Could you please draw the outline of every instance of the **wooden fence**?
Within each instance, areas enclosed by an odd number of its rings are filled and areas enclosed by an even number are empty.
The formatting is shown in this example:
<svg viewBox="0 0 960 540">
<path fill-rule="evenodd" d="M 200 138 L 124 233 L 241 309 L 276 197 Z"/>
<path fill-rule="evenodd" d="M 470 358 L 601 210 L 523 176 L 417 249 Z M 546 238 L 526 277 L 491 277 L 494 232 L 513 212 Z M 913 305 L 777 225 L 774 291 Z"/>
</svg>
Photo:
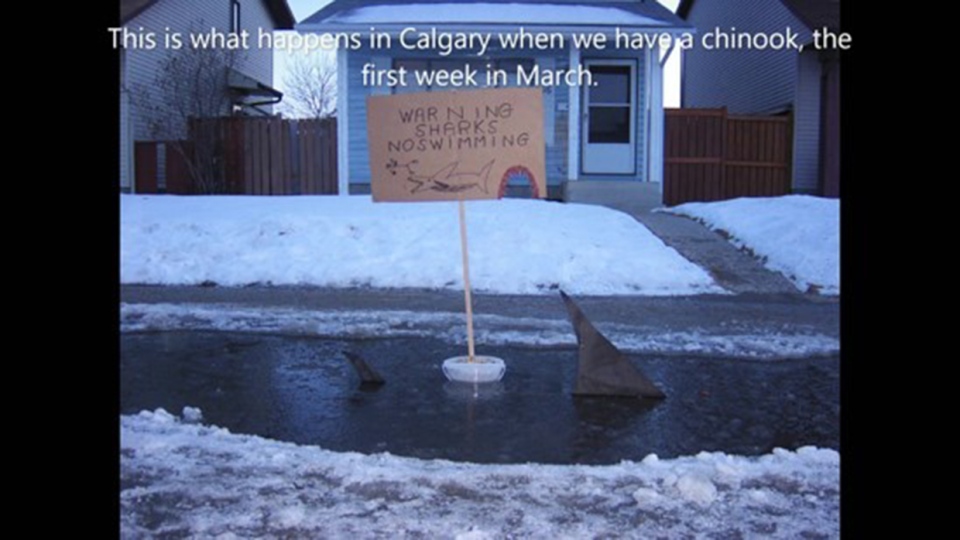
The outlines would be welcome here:
<svg viewBox="0 0 960 540">
<path fill-rule="evenodd" d="M 725 108 L 717 109 L 666 109 L 665 114 L 665 159 L 663 203 L 668 206 L 696 201 L 712 201 L 743 197 L 774 196 L 790 193 L 792 130 L 791 119 L 787 116 L 742 116 L 728 115 Z"/>
<path fill-rule="evenodd" d="M 275 118 L 230 117 L 192 121 L 190 127 L 191 139 L 164 143 L 155 141 L 135 143 L 135 167 L 136 193 L 157 193 L 162 169 L 167 193 L 190 194 L 204 191 L 191 180 L 188 164 L 181 149 L 185 149 L 188 155 L 195 148 L 210 147 L 222 175 L 223 180 L 217 191 L 231 194 L 268 195 L 336 194 L 338 190 L 336 120 L 290 120 Z M 164 167 L 158 166 L 161 143 L 164 149 Z M 210 145 L 211 133 L 215 143 Z M 206 138 L 202 144 L 198 139 L 202 137 Z"/>
</svg>

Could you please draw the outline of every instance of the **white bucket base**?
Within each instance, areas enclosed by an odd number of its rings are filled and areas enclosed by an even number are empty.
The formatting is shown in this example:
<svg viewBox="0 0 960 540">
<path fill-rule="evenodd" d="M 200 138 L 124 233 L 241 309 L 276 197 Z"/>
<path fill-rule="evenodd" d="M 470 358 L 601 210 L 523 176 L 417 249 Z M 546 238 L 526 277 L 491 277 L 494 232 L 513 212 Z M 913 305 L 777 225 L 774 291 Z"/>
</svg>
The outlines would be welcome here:
<svg viewBox="0 0 960 540">
<path fill-rule="evenodd" d="M 498 381 L 504 376 L 506 367 L 504 361 L 498 357 L 476 355 L 473 362 L 468 362 L 468 356 L 460 356 L 449 358 L 443 362 L 442 369 L 448 380 L 456 382 L 473 383 L 485 383 Z"/>
</svg>

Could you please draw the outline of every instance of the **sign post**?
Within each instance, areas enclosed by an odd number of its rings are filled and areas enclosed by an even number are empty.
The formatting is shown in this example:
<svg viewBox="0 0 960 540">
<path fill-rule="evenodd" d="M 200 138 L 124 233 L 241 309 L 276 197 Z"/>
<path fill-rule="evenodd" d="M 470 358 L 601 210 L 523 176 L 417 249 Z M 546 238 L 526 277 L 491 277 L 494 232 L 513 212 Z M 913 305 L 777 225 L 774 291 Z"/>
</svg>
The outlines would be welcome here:
<svg viewBox="0 0 960 540">
<path fill-rule="evenodd" d="M 464 200 L 458 198 L 459 214 L 459 219 L 464 287 L 468 345 L 468 363 L 474 362 L 475 356 L 475 348 L 472 305 L 470 276 L 469 267 L 469 254 L 466 225 Z"/>
<path fill-rule="evenodd" d="M 542 91 L 538 88 L 508 88 L 464 91 L 451 91 L 371 96 L 367 97 L 367 127 L 372 196 L 375 202 L 438 201 L 458 201 L 467 330 L 468 356 L 448 359 L 444 364 L 444 373 L 452 380 L 482 382 L 500 380 L 505 370 L 501 359 L 475 355 L 474 333 L 466 221 L 465 200 L 500 199 L 509 185 L 528 187 L 533 197 L 544 197 L 546 193 L 544 152 Z"/>
</svg>

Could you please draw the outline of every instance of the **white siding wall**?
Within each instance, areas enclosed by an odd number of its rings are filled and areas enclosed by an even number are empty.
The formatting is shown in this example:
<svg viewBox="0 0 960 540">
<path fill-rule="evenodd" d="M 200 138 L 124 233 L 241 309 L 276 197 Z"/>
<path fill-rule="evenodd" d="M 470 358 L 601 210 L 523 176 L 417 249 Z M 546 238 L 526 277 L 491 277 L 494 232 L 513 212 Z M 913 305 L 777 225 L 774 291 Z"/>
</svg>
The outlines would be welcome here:
<svg viewBox="0 0 960 540">
<path fill-rule="evenodd" d="M 793 186 L 796 191 L 815 192 L 819 189 L 819 178 L 821 87 L 821 65 L 817 57 L 817 51 L 811 50 L 800 53 L 795 102 L 793 163 Z"/>
<path fill-rule="evenodd" d="M 119 159 L 120 187 L 124 190 L 130 190 L 133 185 L 133 172 L 131 169 L 133 146 L 129 130 L 130 121 L 129 110 L 129 96 L 123 87 L 121 82 L 121 87 L 119 95 L 120 101 L 119 129 L 120 137 Z M 120 81 L 124 80 L 126 58 L 125 51 L 121 50 L 119 55 L 120 61 Z"/>
<path fill-rule="evenodd" d="M 795 51 L 704 50 L 699 46 L 684 52 L 683 107 L 716 107 L 727 106 L 731 114 L 752 113 L 763 114 L 781 111 L 792 103 L 797 75 L 797 55 Z M 697 0 L 692 7 L 687 20 L 697 27 L 697 42 L 716 26 L 728 32 L 732 26 L 738 31 L 755 32 L 784 31 L 787 26 L 801 33 L 801 42 L 810 38 L 805 26 L 777 0 Z"/>
<path fill-rule="evenodd" d="M 128 50 L 124 51 L 125 67 L 121 72 L 121 91 L 130 91 L 128 107 L 121 104 L 121 186 L 132 186 L 132 160 L 124 154 L 133 155 L 133 140 L 149 140 L 153 138 L 146 119 L 137 104 L 141 99 L 134 95 L 137 88 L 151 87 L 160 66 L 166 57 L 177 52 L 164 49 L 162 45 L 162 36 L 166 29 L 186 35 L 189 31 L 217 27 L 225 32 L 230 30 L 231 10 L 231 0 L 160 0 L 124 25 L 131 30 L 143 29 L 158 33 L 158 47 L 153 50 Z M 241 0 L 241 26 L 250 33 L 250 50 L 244 51 L 238 69 L 244 73 L 266 84 L 272 84 L 273 60 L 272 50 L 256 48 L 257 29 L 261 27 L 272 30 L 273 24 L 264 2 L 260 0 Z M 126 113 L 130 113 L 128 129 L 124 127 Z"/>
</svg>

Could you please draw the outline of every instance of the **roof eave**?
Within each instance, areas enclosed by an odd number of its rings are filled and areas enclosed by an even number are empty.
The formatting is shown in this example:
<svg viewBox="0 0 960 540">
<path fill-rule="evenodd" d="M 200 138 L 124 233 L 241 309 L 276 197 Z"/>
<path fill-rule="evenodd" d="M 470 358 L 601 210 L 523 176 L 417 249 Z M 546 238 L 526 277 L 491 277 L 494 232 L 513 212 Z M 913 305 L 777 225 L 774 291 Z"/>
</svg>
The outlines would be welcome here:
<svg viewBox="0 0 960 540">
<path fill-rule="evenodd" d="M 609 25 L 595 24 L 573 25 L 548 25 L 533 23 L 520 24 L 516 23 L 430 23 L 426 22 L 406 23 L 374 23 L 357 24 L 351 23 L 301 23 L 294 26 L 297 32 L 336 33 L 369 32 L 371 25 L 376 27 L 378 31 L 383 31 L 392 34 L 398 34 L 405 28 L 416 27 L 478 32 L 488 32 L 493 33 L 520 27 L 541 32 L 557 32 L 566 34 L 591 32 L 596 33 L 613 33 L 616 28 L 632 32 L 647 32 L 677 34 L 696 32 L 695 27 L 689 24 L 679 25 Z"/>
<path fill-rule="evenodd" d="M 140 1 L 126 1 L 120 3 L 120 23 L 125 24 L 145 11 L 159 0 L 142 0 Z"/>
</svg>

